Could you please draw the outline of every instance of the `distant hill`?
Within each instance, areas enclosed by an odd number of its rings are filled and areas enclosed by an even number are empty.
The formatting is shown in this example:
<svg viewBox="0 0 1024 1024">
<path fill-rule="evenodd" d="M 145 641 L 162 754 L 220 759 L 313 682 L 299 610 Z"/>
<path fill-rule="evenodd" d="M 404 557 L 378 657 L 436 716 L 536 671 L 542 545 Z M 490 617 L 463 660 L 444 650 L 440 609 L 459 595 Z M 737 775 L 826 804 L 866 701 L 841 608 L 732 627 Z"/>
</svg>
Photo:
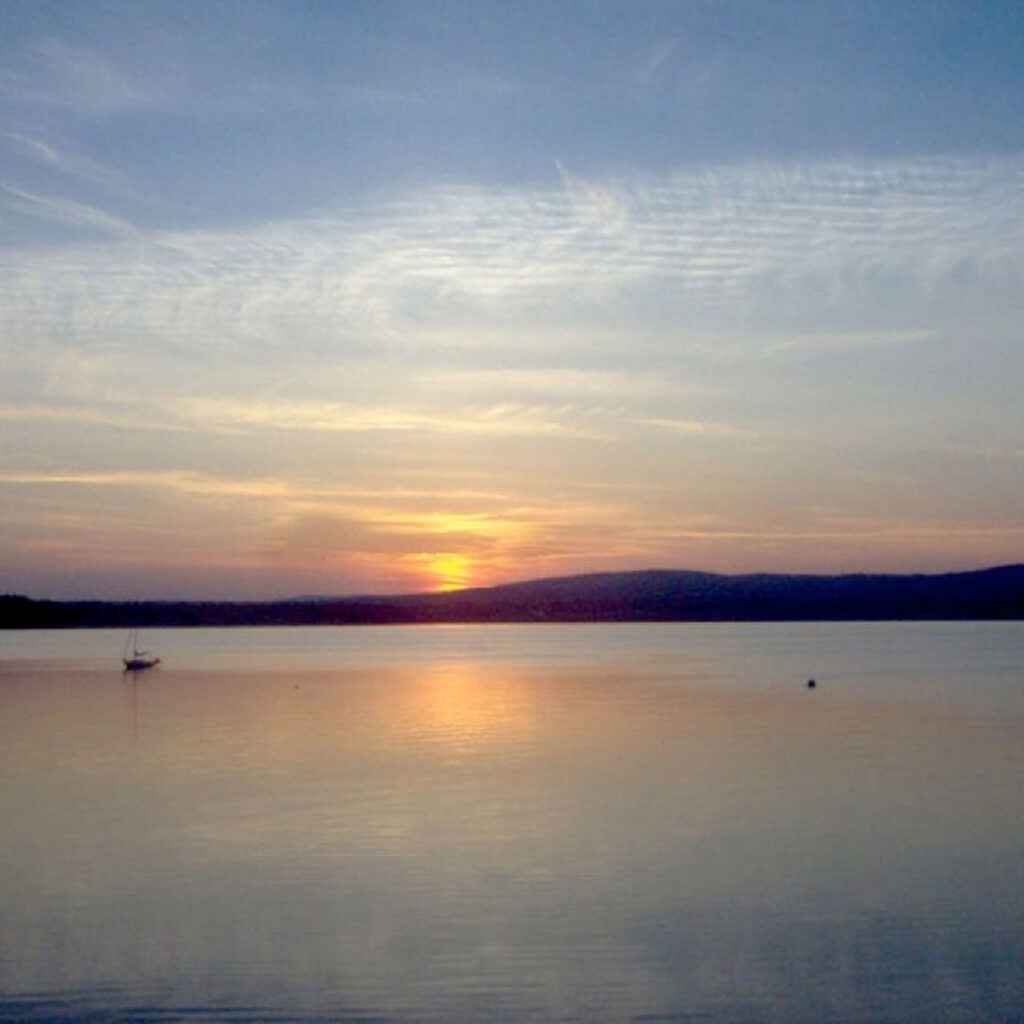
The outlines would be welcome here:
<svg viewBox="0 0 1024 1024">
<path fill-rule="evenodd" d="M 929 620 L 1024 619 L 1024 564 L 977 571 L 931 575 L 883 575 L 857 574 L 833 576 L 772 574 L 726 575 L 692 571 L 653 570 L 560 577 L 455 592 L 371 597 L 306 598 L 271 602 L 167 602 L 47 601 L 12 595 L 0 597 L 0 628 L 77 628 L 141 626 L 385 624 L 479 622 Z"/>
</svg>

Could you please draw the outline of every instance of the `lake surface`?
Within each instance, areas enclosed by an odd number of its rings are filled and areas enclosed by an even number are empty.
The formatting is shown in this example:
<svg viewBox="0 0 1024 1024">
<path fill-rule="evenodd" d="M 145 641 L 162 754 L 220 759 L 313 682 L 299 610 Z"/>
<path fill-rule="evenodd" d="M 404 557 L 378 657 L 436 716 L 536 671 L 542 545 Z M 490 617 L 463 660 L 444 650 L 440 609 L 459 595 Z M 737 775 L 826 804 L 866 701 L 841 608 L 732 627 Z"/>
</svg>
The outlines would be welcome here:
<svg viewBox="0 0 1024 1024">
<path fill-rule="evenodd" d="M 1024 1021 L 1024 623 L 761 625 L 639 624 L 197 630 L 154 630 L 143 638 L 165 664 L 134 676 L 119 671 L 124 634 L 103 631 L 0 633 L 0 1021 L 396 1021 Z"/>
</svg>

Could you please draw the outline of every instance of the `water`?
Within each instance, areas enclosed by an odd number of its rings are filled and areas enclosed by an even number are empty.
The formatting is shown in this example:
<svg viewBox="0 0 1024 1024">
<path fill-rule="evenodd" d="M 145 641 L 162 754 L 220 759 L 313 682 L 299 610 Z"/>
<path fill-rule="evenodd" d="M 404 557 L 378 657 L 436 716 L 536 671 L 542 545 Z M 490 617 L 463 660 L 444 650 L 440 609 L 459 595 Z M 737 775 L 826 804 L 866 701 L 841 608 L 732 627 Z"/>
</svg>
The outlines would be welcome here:
<svg viewBox="0 0 1024 1024">
<path fill-rule="evenodd" d="M 0 633 L 0 1020 L 23 1021 L 986 1021 L 1024 1020 L 1024 624 L 950 624 L 493 626 L 152 631 L 141 639 L 165 660 L 159 669 L 133 677 L 117 671 L 124 635 L 102 631 Z"/>
</svg>

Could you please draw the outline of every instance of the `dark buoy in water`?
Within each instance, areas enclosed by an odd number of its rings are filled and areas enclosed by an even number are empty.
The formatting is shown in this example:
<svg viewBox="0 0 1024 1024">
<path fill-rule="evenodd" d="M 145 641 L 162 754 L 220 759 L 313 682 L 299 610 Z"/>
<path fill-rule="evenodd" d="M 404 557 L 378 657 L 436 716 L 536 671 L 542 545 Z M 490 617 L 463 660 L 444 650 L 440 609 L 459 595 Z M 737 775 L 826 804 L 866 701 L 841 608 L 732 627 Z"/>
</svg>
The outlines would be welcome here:
<svg viewBox="0 0 1024 1024">
<path fill-rule="evenodd" d="M 812 678 L 807 681 L 806 686 L 808 689 L 812 689 L 816 688 L 816 680 Z"/>
</svg>

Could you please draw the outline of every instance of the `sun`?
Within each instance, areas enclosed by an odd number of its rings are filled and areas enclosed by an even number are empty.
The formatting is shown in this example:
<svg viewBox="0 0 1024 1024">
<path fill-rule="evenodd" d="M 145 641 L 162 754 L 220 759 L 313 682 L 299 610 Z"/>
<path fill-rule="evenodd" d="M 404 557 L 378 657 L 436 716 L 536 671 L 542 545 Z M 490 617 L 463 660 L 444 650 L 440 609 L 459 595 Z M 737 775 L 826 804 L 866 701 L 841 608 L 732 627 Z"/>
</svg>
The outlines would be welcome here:
<svg viewBox="0 0 1024 1024">
<path fill-rule="evenodd" d="M 472 566 L 470 560 L 461 555 L 453 553 L 443 553 L 430 556 L 425 565 L 426 569 L 435 579 L 435 589 L 444 592 L 449 592 L 463 589 L 468 585 Z"/>
</svg>

